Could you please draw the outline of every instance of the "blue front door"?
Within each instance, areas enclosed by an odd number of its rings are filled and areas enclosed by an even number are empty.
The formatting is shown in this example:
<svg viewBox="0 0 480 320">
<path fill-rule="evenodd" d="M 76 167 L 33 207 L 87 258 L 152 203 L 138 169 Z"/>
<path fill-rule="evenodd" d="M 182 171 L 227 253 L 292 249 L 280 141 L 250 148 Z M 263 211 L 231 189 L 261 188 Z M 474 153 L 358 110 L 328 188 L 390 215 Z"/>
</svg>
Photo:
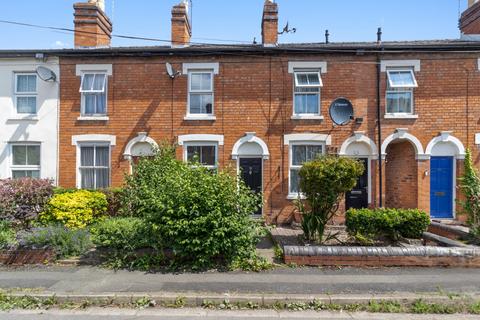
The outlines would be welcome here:
<svg viewBox="0 0 480 320">
<path fill-rule="evenodd" d="M 449 219 L 453 218 L 453 169 L 454 157 L 431 157 L 431 179 L 430 184 L 431 214 L 431 218 L 436 218 Z"/>
</svg>

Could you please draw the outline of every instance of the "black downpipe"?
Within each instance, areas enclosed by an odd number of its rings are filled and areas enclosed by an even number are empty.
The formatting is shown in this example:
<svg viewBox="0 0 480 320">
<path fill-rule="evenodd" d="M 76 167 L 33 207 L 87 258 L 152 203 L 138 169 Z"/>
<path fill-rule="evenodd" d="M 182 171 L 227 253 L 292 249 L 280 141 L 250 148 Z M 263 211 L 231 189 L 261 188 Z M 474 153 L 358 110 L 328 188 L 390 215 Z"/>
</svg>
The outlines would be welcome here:
<svg viewBox="0 0 480 320">
<path fill-rule="evenodd" d="M 383 179 L 382 156 L 382 142 L 381 119 L 381 52 L 377 56 L 377 117 L 378 153 L 379 178 L 379 207 L 382 208 L 383 206 Z M 377 42 L 380 47 L 381 45 L 381 38 L 382 32 L 380 27 L 377 34 Z"/>
</svg>

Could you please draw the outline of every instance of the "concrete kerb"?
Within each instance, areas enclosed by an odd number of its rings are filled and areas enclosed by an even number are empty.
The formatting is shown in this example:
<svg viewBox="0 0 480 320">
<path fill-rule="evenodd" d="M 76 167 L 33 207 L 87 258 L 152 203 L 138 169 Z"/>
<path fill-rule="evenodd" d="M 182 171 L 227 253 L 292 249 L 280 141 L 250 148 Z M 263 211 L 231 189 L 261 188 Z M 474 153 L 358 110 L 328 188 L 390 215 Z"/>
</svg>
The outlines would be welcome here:
<svg viewBox="0 0 480 320">
<path fill-rule="evenodd" d="M 405 305 L 414 303 L 420 299 L 427 303 L 434 303 L 446 305 L 452 305 L 456 304 L 460 301 L 465 302 L 465 301 L 476 302 L 480 301 L 480 293 L 470 293 L 459 296 L 453 296 L 441 293 L 435 294 L 407 293 L 383 294 L 374 294 L 350 295 L 346 294 L 334 295 L 306 295 L 290 294 L 292 295 L 258 294 L 218 294 L 164 293 L 135 293 L 115 294 L 111 293 L 95 294 L 70 294 L 49 292 L 35 293 L 15 292 L 8 295 L 18 297 L 22 297 L 26 296 L 41 299 L 55 298 L 58 304 L 64 304 L 68 303 L 79 304 L 88 302 L 89 305 L 94 306 L 132 304 L 141 299 L 146 298 L 156 302 L 157 306 L 188 307 L 200 307 L 204 306 L 206 302 L 217 305 L 225 302 L 244 305 L 248 303 L 257 305 L 264 308 L 272 307 L 279 304 L 304 303 L 315 301 L 326 304 L 344 305 L 361 304 L 367 304 L 373 301 L 397 302 Z M 175 302 L 182 301 L 180 305 Z"/>
</svg>

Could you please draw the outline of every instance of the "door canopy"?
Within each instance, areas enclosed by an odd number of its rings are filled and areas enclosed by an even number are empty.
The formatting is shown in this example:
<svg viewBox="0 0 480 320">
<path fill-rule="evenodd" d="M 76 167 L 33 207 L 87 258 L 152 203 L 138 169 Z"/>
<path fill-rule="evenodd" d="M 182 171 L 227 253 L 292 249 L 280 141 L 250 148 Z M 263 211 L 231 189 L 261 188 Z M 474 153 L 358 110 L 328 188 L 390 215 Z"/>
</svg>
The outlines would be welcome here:
<svg viewBox="0 0 480 320">
<path fill-rule="evenodd" d="M 269 159 L 269 152 L 268 147 L 264 141 L 261 138 L 257 137 L 255 132 L 247 132 L 245 136 L 238 140 L 235 144 L 232 151 L 232 159 L 236 160 L 237 159 L 242 156 L 258 156 L 264 159 Z"/>
<path fill-rule="evenodd" d="M 130 160 L 134 157 L 145 156 L 150 156 L 154 154 L 154 150 L 158 148 L 158 145 L 152 138 L 148 137 L 146 132 L 140 132 L 136 137 L 129 141 L 125 149 L 124 156 L 125 160 Z"/>
</svg>

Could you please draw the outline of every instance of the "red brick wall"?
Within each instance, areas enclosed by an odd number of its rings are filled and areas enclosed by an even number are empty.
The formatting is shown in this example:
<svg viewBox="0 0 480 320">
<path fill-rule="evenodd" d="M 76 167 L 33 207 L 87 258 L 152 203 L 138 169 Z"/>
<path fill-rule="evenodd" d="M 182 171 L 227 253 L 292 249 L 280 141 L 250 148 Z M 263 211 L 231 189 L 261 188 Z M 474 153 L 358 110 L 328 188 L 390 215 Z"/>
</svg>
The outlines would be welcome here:
<svg viewBox="0 0 480 320">
<path fill-rule="evenodd" d="M 398 143 L 390 144 L 387 149 L 387 154 L 385 167 L 386 191 L 386 196 L 385 203 L 386 207 L 397 208 L 417 208 L 417 162 L 414 149 L 410 142 L 405 141 Z"/>
<path fill-rule="evenodd" d="M 227 55 L 214 57 L 118 57 L 100 58 L 62 57 L 61 62 L 60 160 L 60 185 L 67 187 L 75 187 L 75 148 L 71 143 L 72 134 L 111 134 L 117 136 L 117 144 L 112 150 L 112 184 L 117 186 L 122 184 L 124 174 L 128 169 L 128 162 L 122 158 L 126 144 L 140 132 L 146 131 L 157 142 L 164 140 L 175 141 L 180 134 L 223 134 L 226 144 L 218 150 L 220 166 L 237 164 L 230 158 L 234 143 L 248 132 L 254 132 L 268 144 L 271 159 L 264 161 L 264 215 L 271 222 L 285 223 L 294 219 L 292 202 L 287 200 L 289 165 L 288 147 L 283 144 L 283 134 L 312 132 L 332 135 L 331 152 L 336 152 L 345 140 L 356 131 L 362 131 L 376 142 L 376 68 L 374 56 L 320 54 L 316 55 L 266 56 Z M 384 59 L 421 59 L 421 71 L 416 73 L 419 88 L 415 90 L 415 110 L 419 117 L 415 120 L 394 120 L 382 119 L 383 140 L 397 128 L 405 128 L 420 140 L 424 148 L 440 131 L 449 130 L 467 146 L 474 148 L 474 156 L 477 163 L 479 155 L 473 144 L 475 132 L 480 132 L 480 100 L 480 74 L 477 70 L 477 55 L 457 54 L 403 54 L 399 55 L 385 55 Z M 165 62 L 171 62 L 179 71 L 183 62 L 220 62 L 219 74 L 215 76 L 215 109 L 216 121 L 184 121 L 187 104 L 187 76 L 180 76 L 173 83 L 173 103 L 172 98 L 172 82 L 165 72 Z M 323 82 L 321 108 L 325 121 L 292 120 L 293 78 L 288 72 L 288 60 L 328 61 L 328 73 L 322 74 Z M 108 122 L 80 122 L 76 120 L 80 113 L 80 78 L 75 75 L 75 64 L 113 64 L 113 76 L 109 77 Z M 364 117 L 364 124 L 351 123 L 343 127 L 334 127 L 328 116 L 328 106 L 336 97 L 346 97 L 353 102 L 356 117 Z M 409 206 L 429 207 L 428 183 L 412 176 L 410 186 L 412 199 L 404 199 Z M 417 163 L 411 149 L 405 155 L 401 149 L 398 155 L 405 156 L 411 169 Z M 372 180 L 374 184 L 373 206 L 378 204 L 377 181 L 375 175 Z M 384 110 L 386 75 L 382 72 L 382 110 Z M 429 160 L 418 164 L 422 171 L 429 168 Z M 395 171 L 389 173 L 390 178 L 399 181 Z M 415 179 L 423 189 L 414 191 Z M 392 145 L 388 150 L 395 150 L 397 146 Z"/>
</svg>

